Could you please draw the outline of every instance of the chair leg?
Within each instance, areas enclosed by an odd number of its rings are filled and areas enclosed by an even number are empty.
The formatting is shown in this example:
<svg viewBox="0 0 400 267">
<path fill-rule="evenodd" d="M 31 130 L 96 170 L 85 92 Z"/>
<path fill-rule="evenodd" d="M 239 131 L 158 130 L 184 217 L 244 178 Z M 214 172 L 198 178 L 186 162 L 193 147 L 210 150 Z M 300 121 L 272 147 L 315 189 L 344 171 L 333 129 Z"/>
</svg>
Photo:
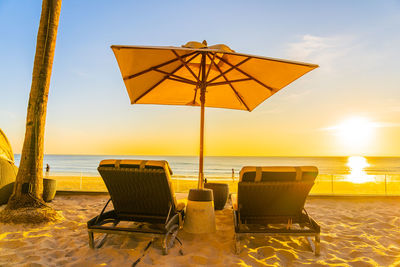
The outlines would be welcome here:
<svg viewBox="0 0 400 267">
<path fill-rule="evenodd" d="M 88 231 L 89 239 L 89 247 L 92 249 L 94 249 L 94 233 L 90 231 Z"/>
<path fill-rule="evenodd" d="M 238 234 L 235 233 L 234 236 L 234 247 L 235 253 L 236 255 L 240 254 L 241 247 L 239 246 L 241 246 L 240 242 L 240 238 Z"/>
<path fill-rule="evenodd" d="M 306 236 L 306 238 L 305 236 L 306 240 L 308 243 L 311 249 L 311 251 L 315 252 L 315 245 L 310 236 Z"/>
<path fill-rule="evenodd" d="M 108 236 L 108 234 L 104 234 L 103 238 L 98 243 L 96 246 L 97 249 L 102 247 L 106 241 L 106 240 Z"/>
<path fill-rule="evenodd" d="M 320 254 L 320 234 L 316 234 L 318 235 L 315 235 L 315 256 L 319 256 Z"/>
<path fill-rule="evenodd" d="M 308 242 L 310 246 L 312 251 L 314 252 L 315 256 L 319 256 L 320 254 L 320 235 L 319 233 L 315 235 L 314 243 L 311 239 L 311 237 L 307 236 L 306 239 Z"/>
<path fill-rule="evenodd" d="M 167 255 L 168 254 L 168 250 L 173 246 L 177 235 L 179 230 L 179 225 L 175 225 L 170 228 L 170 229 L 166 234 L 163 240 L 162 245 L 162 249 L 163 255 Z"/>
</svg>

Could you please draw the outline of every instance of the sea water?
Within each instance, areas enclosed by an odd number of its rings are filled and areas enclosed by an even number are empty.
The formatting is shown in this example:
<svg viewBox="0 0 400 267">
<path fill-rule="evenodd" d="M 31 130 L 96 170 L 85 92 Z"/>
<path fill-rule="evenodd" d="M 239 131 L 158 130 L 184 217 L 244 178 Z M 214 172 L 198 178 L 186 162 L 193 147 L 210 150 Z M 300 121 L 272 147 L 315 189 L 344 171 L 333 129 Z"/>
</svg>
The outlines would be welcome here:
<svg viewBox="0 0 400 267">
<path fill-rule="evenodd" d="M 240 169 L 244 166 L 293 166 L 310 165 L 318 167 L 320 174 L 329 174 L 338 175 L 351 173 L 351 168 L 349 165 L 349 157 L 235 157 L 213 156 L 208 156 L 204 158 L 204 176 L 210 178 L 223 179 L 232 178 L 232 169 L 234 177 L 238 178 Z M 168 160 L 175 177 L 190 179 L 195 179 L 198 175 L 198 170 L 199 160 L 197 156 L 165 156 L 103 155 L 50 155 L 48 154 L 44 156 L 44 167 L 49 163 L 51 175 L 70 176 L 99 176 L 97 169 L 100 161 L 104 159 L 131 159 L 154 160 Z M 368 166 L 363 169 L 368 174 L 375 174 L 379 175 L 400 173 L 400 157 L 364 157 Z M 19 166 L 20 155 L 16 153 L 15 157 L 16 165 Z"/>
</svg>

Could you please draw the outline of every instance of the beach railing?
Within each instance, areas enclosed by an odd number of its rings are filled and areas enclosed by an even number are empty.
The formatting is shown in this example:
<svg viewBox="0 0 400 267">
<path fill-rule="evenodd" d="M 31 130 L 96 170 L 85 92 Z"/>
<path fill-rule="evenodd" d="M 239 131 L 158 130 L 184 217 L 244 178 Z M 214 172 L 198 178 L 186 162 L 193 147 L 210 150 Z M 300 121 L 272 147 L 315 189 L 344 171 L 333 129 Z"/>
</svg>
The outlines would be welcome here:
<svg viewBox="0 0 400 267">
<path fill-rule="evenodd" d="M 400 174 L 392 174 L 388 173 L 386 174 L 369 174 L 358 177 L 352 177 L 348 174 L 320 174 L 316 180 L 315 184 L 310 193 L 314 195 L 368 195 L 391 196 L 400 196 Z"/>
<path fill-rule="evenodd" d="M 349 174 L 319 174 L 309 195 L 324 195 L 328 196 L 341 195 L 365 195 L 388 196 L 400 196 L 400 174 L 395 174 L 387 173 L 385 174 L 369 174 L 357 180 L 357 177 L 349 177 Z M 82 174 L 78 176 L 56 175 L 51 175 L 52 178 L 57 180 L 57 190 L 62 191 L 99 192 L 108 192 L 101 177 Z M 175 192 L 180 193 L 188 192 L 190 188 L 197 188 L 197 179 L 177 176 L 173 176 L 172 181 L 173 187 Z M 207 180 L 214 183 L 226 183 L 229 187 L 229 192 L 235 193 L 237 190 L 238 177 L 230 178 L 209 177 Z"/>
</svg>

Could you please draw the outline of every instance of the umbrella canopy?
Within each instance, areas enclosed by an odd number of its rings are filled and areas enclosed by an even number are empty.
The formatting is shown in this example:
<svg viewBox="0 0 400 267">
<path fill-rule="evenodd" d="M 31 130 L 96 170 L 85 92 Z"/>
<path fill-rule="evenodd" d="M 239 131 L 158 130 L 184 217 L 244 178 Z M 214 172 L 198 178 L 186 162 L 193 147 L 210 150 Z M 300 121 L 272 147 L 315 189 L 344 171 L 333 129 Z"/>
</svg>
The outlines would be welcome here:
<svg viewBox="0 0 400 267">
<path fill-rule="evenodd" d="M 318 65 L 257 56 L 237 53 L 224 44 L 210 46 L 204 41 L 203 43 L 195 42 L 189 42 L 182 47 L 130 46 L 115 45 L 111 46 L 116 58 L 132 104 L 155 104 L 201 106 L 201 121 L 199 171 L 199 188 L 203 187 L 203 147 L 204 125 L 204 107 L 226 108 L 251 111 L 261 103 L 284 87 L 308 72 L 318 67 Z"/>
<path fill-rule="evenodd" d="M 10 144 L 4 132 L 0 129 L 0 159 L 3 159 L 9 162 L 14 163 L 14 155 Z"/>
</svg>

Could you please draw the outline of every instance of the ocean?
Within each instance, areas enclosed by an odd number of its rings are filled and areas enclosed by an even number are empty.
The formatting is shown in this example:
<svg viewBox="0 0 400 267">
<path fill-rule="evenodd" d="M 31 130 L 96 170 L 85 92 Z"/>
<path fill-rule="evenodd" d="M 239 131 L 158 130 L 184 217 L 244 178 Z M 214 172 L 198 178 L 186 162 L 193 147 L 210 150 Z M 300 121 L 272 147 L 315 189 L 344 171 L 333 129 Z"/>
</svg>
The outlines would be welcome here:
<svg viewBox="0 0 400 267">
<path fill-rule="evenodd" d="M 310 165 L 317 166 L 320 174 L 331 174 L 335 175 L 342 174 L 349 174 L 351 171 L 351 157 L 235 157 L 213 156 L 207 156 L 204 160 L 204 173 L 206 178 L 219 178 L 226 179 L 232 177 L 232 168 L 237 179 L 239 172 L 242 167 L 247 165 L 266 166 L 289 166 Z M 48 155 L 44 155 L 44 166 L 49 163 L 51 175 L 78 176 L 98 176 L 97 167 L 100 161 L 104 159 L 134 159 L 157 160 L 168 160 L 175 177 L 186 178 L 197 178 L 198 170 L 198 156 L 129 156 L 125 155 L 121 156 L 111 155 Z M 396 174 L 400 173 L 400 157 L 359 157 L 357 161 L 361 158 L 363 163 L 361 165 L 364 171 L 368 174 Z M 16 153 L 15 158 L 17 167 L 19 165 L 20 155 Z"/>
</svg>

